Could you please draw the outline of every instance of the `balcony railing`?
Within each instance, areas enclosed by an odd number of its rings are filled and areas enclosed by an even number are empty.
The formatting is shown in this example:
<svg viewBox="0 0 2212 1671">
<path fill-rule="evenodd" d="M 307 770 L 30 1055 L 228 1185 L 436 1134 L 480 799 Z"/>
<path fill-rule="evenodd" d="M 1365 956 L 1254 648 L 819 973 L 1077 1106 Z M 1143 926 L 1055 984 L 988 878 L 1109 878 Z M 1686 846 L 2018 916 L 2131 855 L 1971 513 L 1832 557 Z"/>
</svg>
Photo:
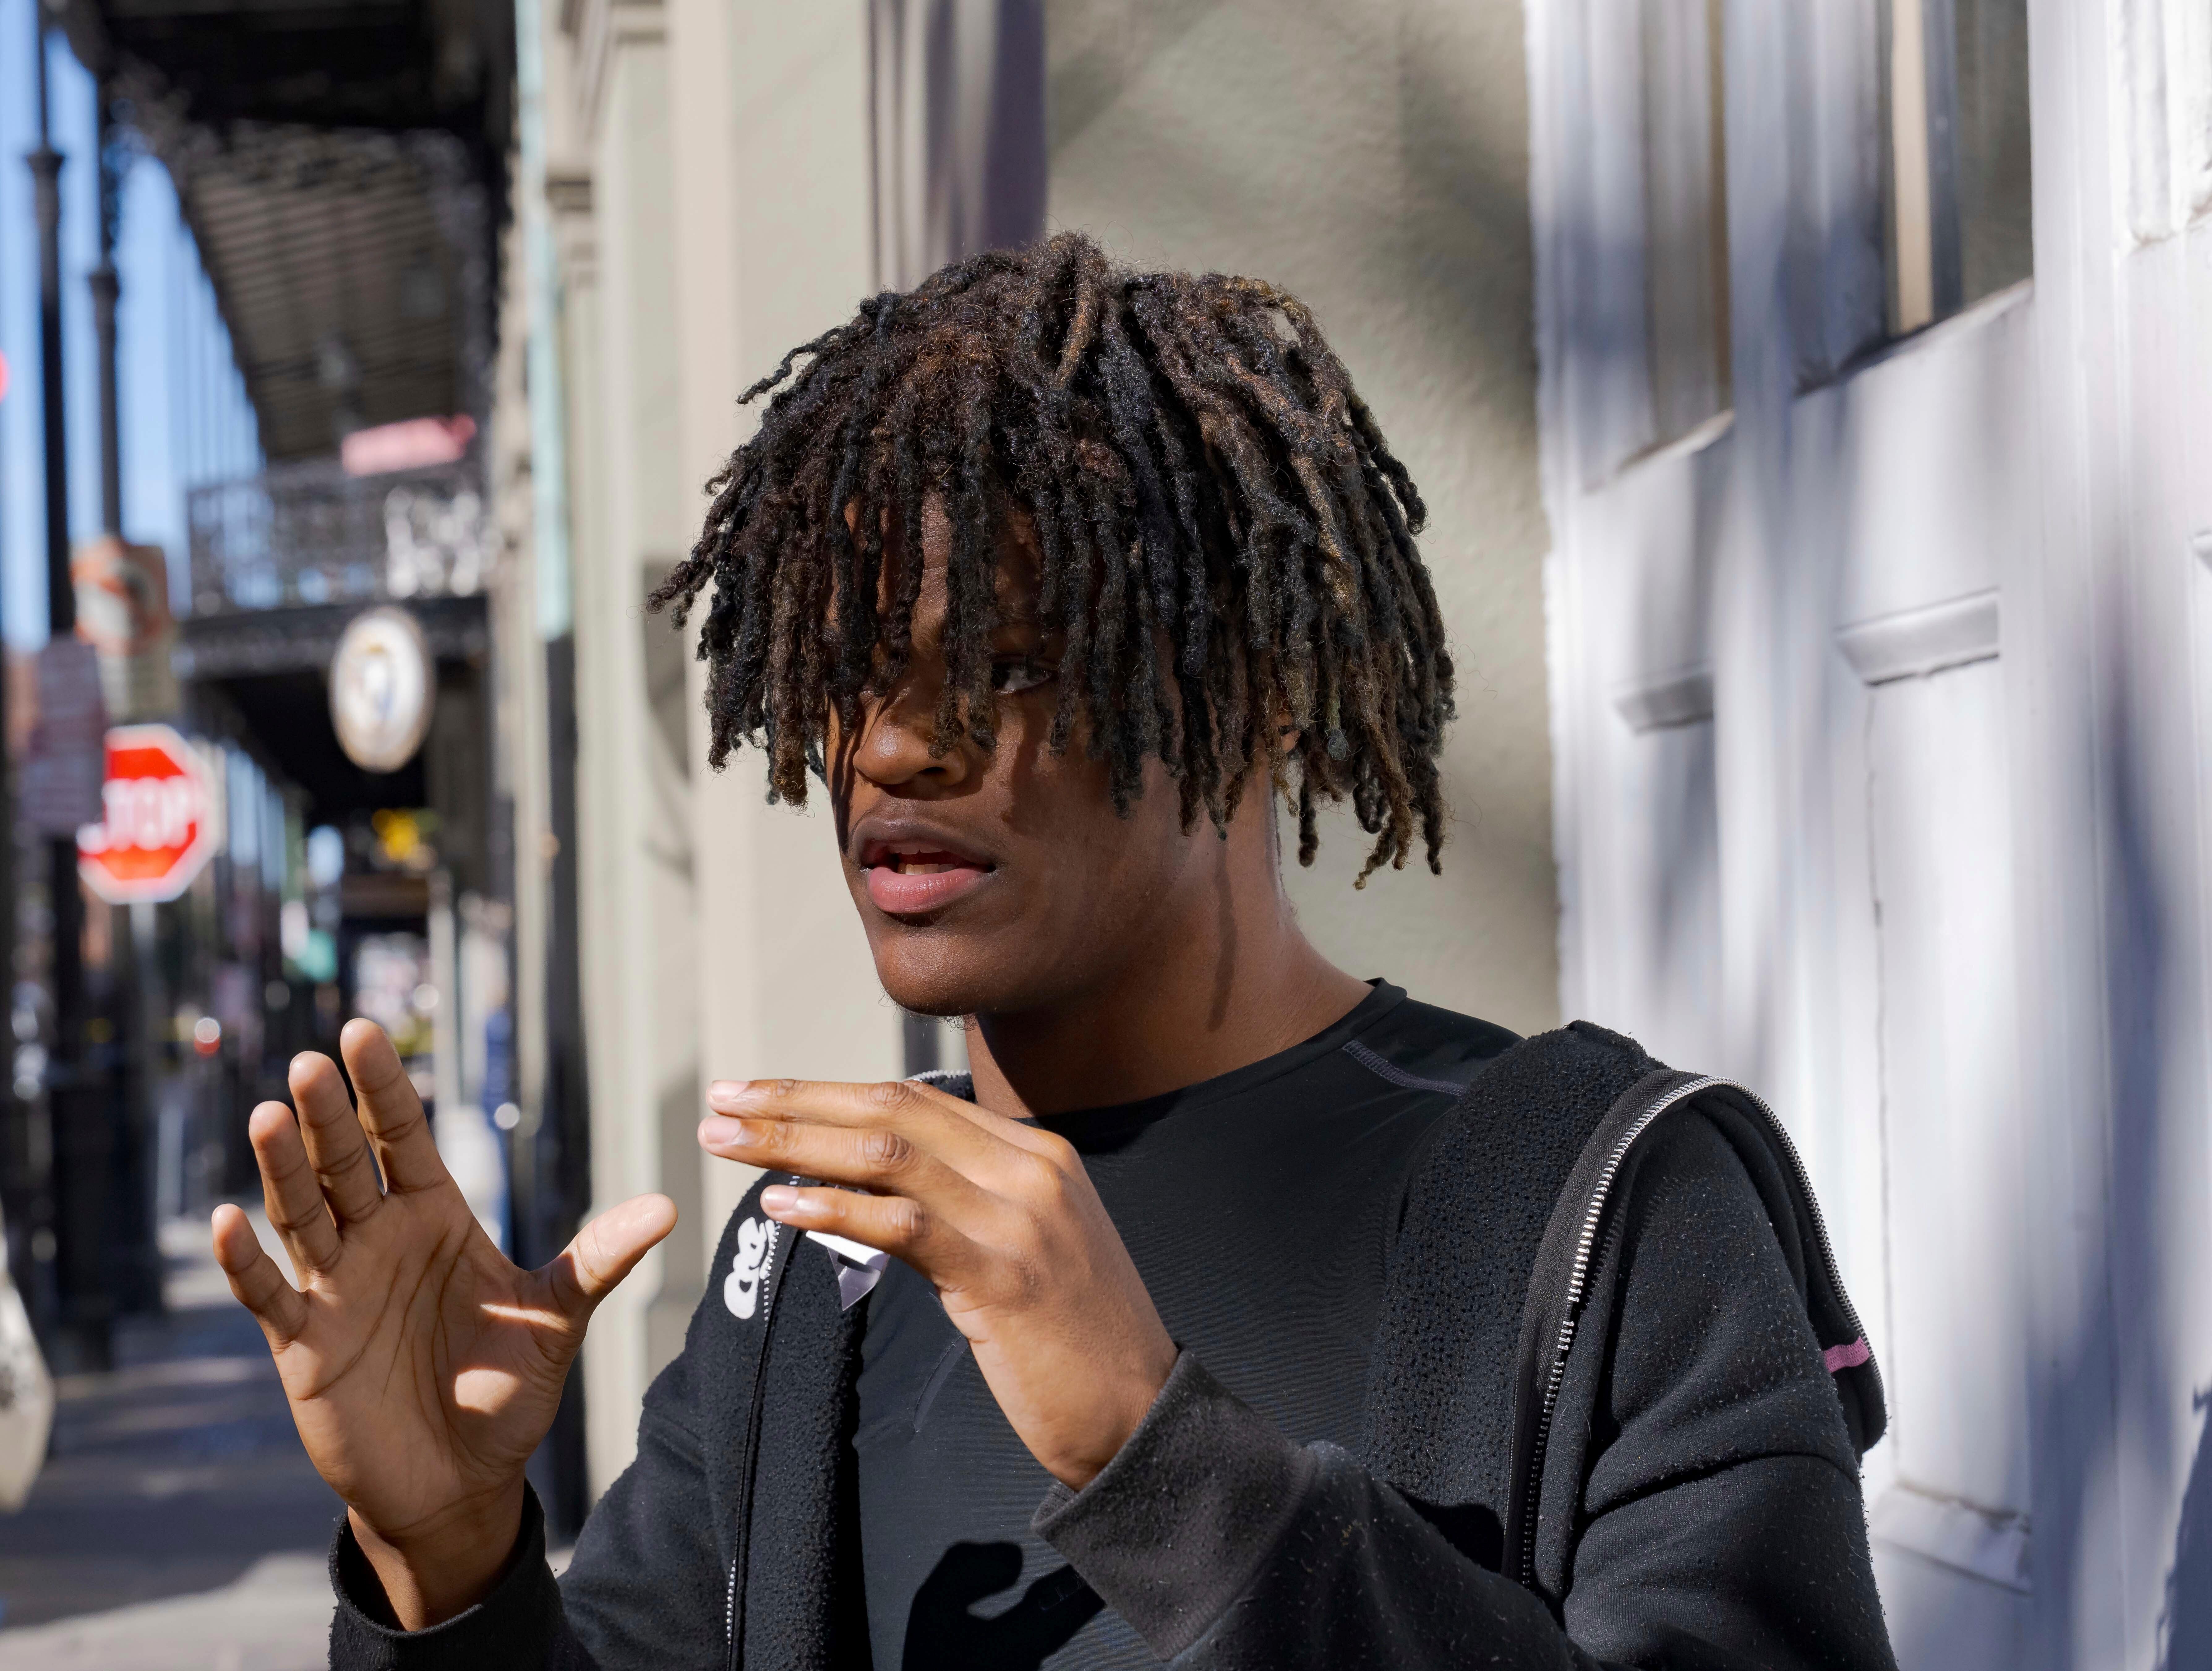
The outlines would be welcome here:
<svg viewBox="0 0 2212 1671">
<path fill-rule="evenodd" d="M 479 473 L 471 460 L 371 477 L 349 477 L 334 460 L 280 465 L 252 478 L 195 488 L 189 495 L 191 616 L 201 618 L 279 608 L 475 595 L 486 587 L 494 547 Z"/>
</svg>

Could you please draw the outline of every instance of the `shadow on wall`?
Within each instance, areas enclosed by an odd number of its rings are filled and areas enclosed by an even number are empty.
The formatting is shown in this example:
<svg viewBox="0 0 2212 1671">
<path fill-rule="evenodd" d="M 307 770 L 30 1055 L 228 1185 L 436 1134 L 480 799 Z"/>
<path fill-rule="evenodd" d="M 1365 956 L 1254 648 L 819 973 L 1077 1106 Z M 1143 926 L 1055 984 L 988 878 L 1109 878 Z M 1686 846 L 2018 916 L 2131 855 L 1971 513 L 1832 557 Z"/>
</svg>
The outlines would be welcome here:
<svg viewBox="0 0 2212 1671">
<path fill-rule="evenodd" d="M 2167 1578 L 2165 1616 L 2162 1622 L 2165 1671 L 2201 1671 L 2212 1667 L 2212 1424 L 2204 1422 L 2208 1405 L 2212 1405 L 2212 1387 L 2196 1394 L 2193 1400 L 2200 1418 L 2198 1447 L 2182 1503 L 2173 1566 Z"/>
<path fill-rule="evenodd" d="M 2114 1430 L 2082 1454 L 2095 1467 L 2109 1467 L 2123 1436 L 2134 1438 L 2142 1475 L 2152 1482 L 2175 1478 L 2162 1404 L 2177 1369 L 2161 1326 L 2166 1316 L 2165 1269 L 2180 1229 L 2162 1210 L 2161 1182 L 2172 1162 L 2180 1089 L 2168 1082 L 2165 1045 L 2178 1021 L 2171 930 L 2177 903 L 2162 872 L 2149 774 L 2153 744 L 2121 658 L 2115 658 L 2114 686 L 2107 692 L 2106 756 L 2112 763 L 2106 820 L 2112 869 L 2108 894 L 2104 997 L 2112 1079 L 2112 1192 L 2106 1244 L 2111 1278 L 2092 1291 L 2108 1296 L 2121 1378 L 2102 1408 Z M 2169 1633 L 2160 1661 L 2166 1671 L 2200 1671 L 2212 1663 L 2212 1637 L 2205 1583 L 2188 1584 L 2190 1561 L 2203 1573 L 2212 1562 L 2203 1522 L 2212 1515 L 2204 1477 L 2208 1466 L 2201 1438 L 2168 1580 L 2167 1625 L 2180 1625 L 2171 1597 L 2185 1593 L 2193 1647 Z M 2077 1540 L 2081 1536 L 2088 1479 L 2079 1480 L 2069 1524 Z M 2085 1577 L 2078 1544 L 2070 1569 L 2079 1595 Z M 2106 1371 L 2082 1364 L 2076 1382 Z"/>
<path fill-rule="evenodd" d="M 2123 1489 L 2115 1503 L 2111 1475 L 2124 1441 L 2134 1449 L 2134 1470 L 2151 1490 L 2179 1472 L 2167 1442 L 2166 1398 L 2179 1368 L 2162 1328 L 2170 1313 L 2166 1269 L 2180 1239 L 2161 1187 L 2195 1118 L 2167 1073 L 2166 1045 L 2179 1021 L 2172 930 L 2176 904 L 2160 854 L 2154 798 L 2146 778 L 2154 768 L 2152 729 L 2144 723 L 2120 654 L 2102 698 L 2101 753 L 2112 763 L 2099 819 L 2100 844 L 2111 857 L 2103 887 L 2105 940 L 2101 997 L 2110 1086 L 2109 1180 L 2100 1270 L 2087 1273 L 2077 1291 L 2099 1296 L 2042 1401 L 2061 1436 L 2036 1458 L 2049 1473 L 2038 1529 L 2058 1541 L 2045 1567 L 2059 1583 L 2039 1628 L 2048 1644 L 2076 1642 L 2079 1615 L 2100 1605 L 2092 1600 L 2126 1571 L 2107 1544 L 2115 1523 L 2139 1522 L 2142 1510 Z M 2212 1666 L 2212 1462 L 2200 1438 L 2185 1495 L 2163 1607 L 2161 1671 L 2204 1671 Z"/>
</svg>

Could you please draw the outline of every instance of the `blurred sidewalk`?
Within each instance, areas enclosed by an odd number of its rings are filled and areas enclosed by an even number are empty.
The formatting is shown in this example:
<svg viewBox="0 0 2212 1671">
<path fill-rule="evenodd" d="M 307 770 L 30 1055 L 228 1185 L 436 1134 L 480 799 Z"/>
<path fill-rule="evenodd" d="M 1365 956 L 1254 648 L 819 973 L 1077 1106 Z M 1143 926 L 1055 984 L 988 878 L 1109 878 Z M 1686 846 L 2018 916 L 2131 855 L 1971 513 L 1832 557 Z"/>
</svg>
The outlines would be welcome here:
<svg viewBox="0 0 2212 1671">
<path fill-rule="evenodd" d="M 195 1219 L 163 1227 L 167 1315 L 130 1322 L 118 1330 L 114 1371 L 61 1378 L 51 1456 L 24 1509 L 0 1519 L 0 1669 L 97 1667 L 100 1671 L 291 1671 L 325 1664 L 331 1605 L 323 1556 L 339 1505 L 306 1460 L 259 1330 L 232 1298 L 209 1253 L 205 1223 Z M 256 1229 L 270 1239 L 256 1208 Z"/>
</svg>

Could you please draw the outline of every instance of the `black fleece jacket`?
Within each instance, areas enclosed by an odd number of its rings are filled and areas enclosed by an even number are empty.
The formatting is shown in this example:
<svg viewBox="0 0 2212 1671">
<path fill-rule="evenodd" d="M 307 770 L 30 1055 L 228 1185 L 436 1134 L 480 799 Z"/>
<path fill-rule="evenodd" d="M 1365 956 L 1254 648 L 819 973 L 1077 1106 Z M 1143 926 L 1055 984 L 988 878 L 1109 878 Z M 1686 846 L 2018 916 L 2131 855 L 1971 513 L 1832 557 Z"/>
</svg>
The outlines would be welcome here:
<svg viewBox="0 0 2212 1671">
<path fill-rule="evenodd" d="M 1231 1395 L 1187 1351 L 1137 1432 L 1082 1492 L 1054 1488 L 1034 1524 L 1164 1661 L 1197 1671 L 1341 1671 L 1345 1668 L 1814 1667 L 1887 1671 L 1893 1666 L 1872 1576 L 1856 1469 L 1860 1394 L 1841 1399 L 1808 1312 L 1808 1247 L 1761 1153 L 1727 1108 L 1686 1107 L 1627 1156 L 1558 1393 L 1527 1585 L 1498 1572 L 1515 1443 L 1514 1366 L 1532 1271 L 1553 1205 L 1593 1131 L 1656 1064 L 1629 1040 L 1582 1024 L 1516 1045 L 1493 1061 L 1432 1137 L 1410 1192 L 1374 1345 L 1359 1452 L 1295 1443 Z M 487 1600 L 435 1630 L 404 1634 L 377 1621 L 381 1595 L 342 1522 L 333 1553 L 332 1665 L 343 1670 L 719 1666 L 755 1671 L 859 1671 L 870 1664 L 849 1440 L 864 1306 L 841 1312 L 831 1254 L 767 1226 L 754 1192 L 732 1217 L 684 1350 L 647 1393 L 635 1460 L 594 1512 L 558 1585 L 544 1564 L 543 1523 L 533 1498 L 514 1559 Z"/>
</svg>

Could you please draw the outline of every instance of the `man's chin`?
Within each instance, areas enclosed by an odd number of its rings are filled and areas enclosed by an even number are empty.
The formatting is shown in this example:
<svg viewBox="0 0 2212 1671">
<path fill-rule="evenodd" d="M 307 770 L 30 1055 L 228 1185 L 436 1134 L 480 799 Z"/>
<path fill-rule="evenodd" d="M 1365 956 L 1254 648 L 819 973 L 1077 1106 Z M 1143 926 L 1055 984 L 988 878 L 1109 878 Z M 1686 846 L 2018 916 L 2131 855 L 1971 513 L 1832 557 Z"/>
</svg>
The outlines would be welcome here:
<svg viewBox="0 0 2212 1671">
<path fill-rule="evenodd" d="M 912 1014 L 944 1018 L 1029 1009 L 1037 998 L 1020 976 L 988 956 L 965 957 L 942 945 L 923 949 L 913 947 L 878 948 L 875 970 L 885 992 L 899 1007 Z"/>
</svg>

